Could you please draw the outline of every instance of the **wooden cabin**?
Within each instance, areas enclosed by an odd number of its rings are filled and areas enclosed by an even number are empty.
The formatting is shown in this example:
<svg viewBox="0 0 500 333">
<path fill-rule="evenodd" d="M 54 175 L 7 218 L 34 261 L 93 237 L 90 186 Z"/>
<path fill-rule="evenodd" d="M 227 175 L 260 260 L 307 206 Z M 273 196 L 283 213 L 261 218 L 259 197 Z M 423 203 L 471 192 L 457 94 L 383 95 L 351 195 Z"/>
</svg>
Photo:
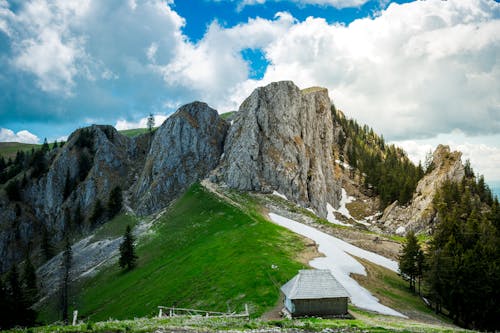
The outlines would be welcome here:
<svg viewBox="0 0 500 333">
<path fill-rule="evenodd" d="M 348 310 L 347 305 L 348 305 L 349 295 L 345 289 L 333 276 L 329 270 L 311 270 L 300 270 L 298 274 L 280 288 L 285 297 L 284 303 L 285 309 L 292 317 L 311 316 L 337 316 L 347 314 Z"/>
</svg>

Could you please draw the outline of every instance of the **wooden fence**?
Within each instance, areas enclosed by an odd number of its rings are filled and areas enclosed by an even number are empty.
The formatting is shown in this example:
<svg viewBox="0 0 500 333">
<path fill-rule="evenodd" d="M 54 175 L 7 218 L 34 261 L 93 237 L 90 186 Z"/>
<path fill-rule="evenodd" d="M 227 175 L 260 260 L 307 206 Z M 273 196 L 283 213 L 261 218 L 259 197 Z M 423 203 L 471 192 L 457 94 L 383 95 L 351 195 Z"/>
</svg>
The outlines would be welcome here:
<svg viewBox="0 0 500 333">
<path fill-rule="evenodd" d="M 172 307 L 158 306 L 159 311 L 158 318 L 166 317 L 187 316 L 194 316 L 210 318 L 249 318 L 249 312 L 247 304 L 245 304 L 245 310 L 243 313 L 229 312 L 226 313 L 222 312 L 210 311 L 194 309 L 180 308 Z"/>
</svg>

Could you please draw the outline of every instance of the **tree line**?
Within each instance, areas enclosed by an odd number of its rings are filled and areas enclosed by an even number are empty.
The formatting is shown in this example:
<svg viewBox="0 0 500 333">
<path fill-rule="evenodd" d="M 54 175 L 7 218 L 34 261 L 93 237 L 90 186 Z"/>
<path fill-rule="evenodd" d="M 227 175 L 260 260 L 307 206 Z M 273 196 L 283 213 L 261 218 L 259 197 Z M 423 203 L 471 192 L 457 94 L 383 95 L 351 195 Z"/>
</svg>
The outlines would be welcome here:
<svg viewBox="0 0 500 333">
<path fill-rule="evenodd" d="M 412 197 L 418 182 L 424 175 L 424 170 L 420 163 L 417 167 L 411 162 L 402 149 L 395 146 L 386 144 L 383 137 L 376 134 L 373 129 L 366 125 L 362 126 L 352 119 L 348 119 L 332 106 L 332 116 L 335 123 L 341 126 L 342 130 L 338 138 L 339 152 L 339 159 L 343 162 L 347 162 L 351 168 L 351 174 L 357 169 L 363 181 L 364 186 L 380 196 L 382 209 L 397 200 L 402 205 L 407 204 Z"/>
<path fill-rule="evenodd" d="M 493 196 L 482 176 L 476 177 L 467 161 L 466 166 L 466 175 L 461 182 L 446 181 L 436 195 L 433 202 L 437 212 L 439 221 L 436 225 L 425 253 L 417 242 L 414 234 L 410 232 L 407 236 L 400 258 L 400 271 L 410 282 L 410 288 L 415 291 L 415 280 L 423 279 L 422 293 L 429 300 L 437 313 L 444 313 L 451 317 L 456 324 L 469 328 L 485 330 L 495 330 L 499 328 L 500 309 L 497 303 L 500 297 L 500 206 L 497 198 Z"/>
</svg>

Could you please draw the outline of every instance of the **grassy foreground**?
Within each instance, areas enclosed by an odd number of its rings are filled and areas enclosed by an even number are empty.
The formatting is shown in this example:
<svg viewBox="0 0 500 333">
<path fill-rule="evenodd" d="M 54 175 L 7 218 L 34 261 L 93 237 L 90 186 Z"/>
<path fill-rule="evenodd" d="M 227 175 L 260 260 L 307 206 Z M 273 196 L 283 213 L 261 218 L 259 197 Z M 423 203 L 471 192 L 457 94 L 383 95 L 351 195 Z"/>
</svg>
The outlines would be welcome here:
<svg viewBox="0 0 500 333">
<path fill-rule="evenodd" d="M 279 287 L 304 266 L 296 260 L 297 254 L 304 249 L 304 242 L 292 233 L 267 221 L 252 207 L 247 207 L 244 211 L 220 200 L 199 185 L 193 185 L 154 225 L 150 234 L 140 240 L 137 250 L 139 258 L 137 267 L 129 272 L 124 272 L 116 265 L 108 268 L 93 278 L 72 287 L 73 293 L 72 302 L 83 320 L 99 321 L 110 318 L 125 319 L 155 315 L 158 305 L 195 308 L 218 311 L 242 311 L 247 303 L 253 315 L 257 316 L 276 304 L 279 296 Z M 58 319 L 57 313 L 48 305 L 40 315 L 41 322 L 49 323 Z"/>
<path fill-rule="evenodd" d="M 81 322 L 74 326 L 51 325 L 24 329 L 15 329 L 8 331 L 14 333 L 44 333 L 53 332 L 68 333 L 87 332 L 91 333 L 128 332 L 134 333 L 157 332 L 219 332 L 223 331 L 238 332 L 271 332 L 276 333 L 277 329 L 284 332 L 318 332 L 367 333 L 383 333 L 396 332 L 400 333 L 435 332 L 442 333 L 465 332 L 469 331 L 451 328 L 429 326 L 424 324 L 410 323 L 406 326 L 389 321 L 380 320 L 376 325 L 359 319 L 331 319 L 309 318 L 291 320 L 287 319 L 266 321 L 255 319 L 217 318 L 191 317 L 174 317 L 172 318 L 140 318 L 132 320 L 110 320 L 99 322 Z"/>
</svg>

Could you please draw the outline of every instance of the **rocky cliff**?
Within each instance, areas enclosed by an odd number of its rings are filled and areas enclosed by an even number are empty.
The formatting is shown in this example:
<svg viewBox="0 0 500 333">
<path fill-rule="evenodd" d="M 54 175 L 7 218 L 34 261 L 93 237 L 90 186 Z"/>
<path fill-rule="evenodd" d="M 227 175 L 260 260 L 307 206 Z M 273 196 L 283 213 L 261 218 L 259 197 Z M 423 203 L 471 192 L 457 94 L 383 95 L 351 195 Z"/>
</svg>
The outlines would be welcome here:
<svg viewBox="0 0 500 333">
<path fill-rule="evenodd" d="M 162 208 L 186 189 L 193 183 L 202 179 L 218 164 L 222 153 L 224 140 L 229 126 L 224 120 L 220 118 L 216 110 L 210 108 L 206 103 L 195 102 L 181 107 L 177 112 L 168 118 L 155 134 L 142 172 L 135 188 L 136 212 L 143 215 L 152 213 Z"/>
<path fill-rule="evenodd" d="M 451 152 L 449 146 L 439 145 L 434 152 L 432 161 L 433 169 L 420 180 L 409 204 L 404 207 L 400 206 L 397 201 L 392 204 L 385 209 L 383 215 L 379 220 L 378 226 L 387 232 L 397 233 L 403 235 L 409 230 L 420 231 L 426 231 L 431 228 L 436 216 L 436 211 L 432 203 L 436 192 L 446 180 L 449 180 L 457 182 L 461 181 L 465 174 L 464 167 L 461 160 L 461 153 L 457 151 Z"/>
<path fill-rule="evenodd" d="M 227 138 L 220 170 L 222 180 L 230 187 L 241 190 L 268 192 L 276 191 L 284 195 L 289 199 L 305 207 L 312 207 L 322 218 L 327 216 L 327 203 L 337 208 L 340 197 L 340 187 L 334 179 L 333 134 L 333 126 L 331 114 L 331 105 L 327 90 L 323 88 L 310 88 L 302 91 L 292 82 L 283 80 L 255 90 L 242 104 L 234 119 Z"/>
<path fill-rule="evenodd" d="M 86 235 L 108 219 L 106 208 L 112 189 L 119 186 L 123 191 L 125 210 L 136 209 L 138 214 L 150 214 L 164 207 L 191 184 L 204 178 L 219 162 L 228 125 L 216 112 L 204 103 L 195 102 L 182 107 L 163 124 L 154 134 L 148 133 L 132 138 L 121 135 L 113 126 L 94 125 L 73 132 L 64 146 L 44 153 L 42 158 L 47 167 L 40 175 L 33 176 L 33 169 L 29 168 L 23 172 L 27 179 L 21 187 L 19 200 L 10 200 L 0 192 L 0 273 L 9 269 L 12 263 L 23 260 L 29 247 L 36 264 L 43 261 L 40 250 L 43 237 L 47 237 L 56 252 L 65 235 Z M 99 202 L 104 212 L 97 218 L 92 217 Z"/>
<path fill-rule="evenodd" d="M 113 126 L 93 126 L 75 131 L 62 148 L 58 148 L 45 154 L 45 161 L 48 165 L 47 172 L 34 178 L 32 170 L 26 170 L 27 180 L 20 190 L 20 200 L 11 203 L 4 196 L 0 202 L 0 216 L 2 220 L 0 242 L 1 265 L 0 271 L 5 271 L 12 263 L 25 257 L 25 251 L 29 246 L 35 254 L 40 246 L 42 234 L 46 234 L 52 244 L 56 244 L 61 241 L 65 232 L 88 232 L 94 228 L 99 221 L 88 221 L 98 199 L 105 208 L 111 190 L 118 185 L 125 189 L 130 184 L 128 175 L 131 170 L 144 159 L 144 145 L 149 145 L 119 134 Z"/>
</svg>

